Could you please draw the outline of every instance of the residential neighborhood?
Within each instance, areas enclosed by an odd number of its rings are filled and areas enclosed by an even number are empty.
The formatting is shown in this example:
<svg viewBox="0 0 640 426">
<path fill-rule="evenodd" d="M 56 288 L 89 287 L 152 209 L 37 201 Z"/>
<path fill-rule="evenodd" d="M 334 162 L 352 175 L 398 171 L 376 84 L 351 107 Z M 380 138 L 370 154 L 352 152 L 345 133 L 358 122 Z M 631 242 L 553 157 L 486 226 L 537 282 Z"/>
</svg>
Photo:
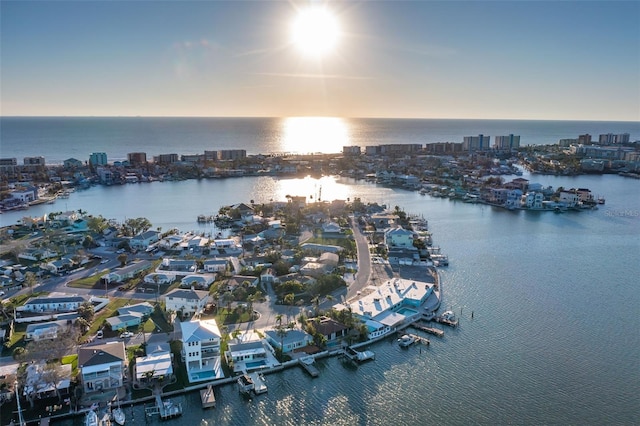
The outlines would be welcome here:
<svg viewBox="0 0 640 426">
<path fill-rule="evenodd" d="M 378 205 L 341 201 L 304 203 L 292 196 L 290 201 L 256 205 L 241 204 L 221 208 L 215 220 L 226 225 L 215 235 L 148 230 L 152 225 L 142 217 L 119 224 L 85 212 L 69 212 L 25 220 L 12 228 L 3 241 L 26 241 L 5 253 L 2 268 L 7 296 L 2 300 L 4 356 L 13 356 L 17 368 L 12 380 L 6 379 L 7 400 L 16 400 L 12 392 L 20 388 L 43 394 L 46 383 L 35 383 L 33 372 L 27 381 L 26 369 L 33 361 L 53 368 L 69 381 L 66 398 L 54 391 L 47 394 L 54 405 L 64 404 L 63 413 L 76 413 L 103 400 L 133 401 L 152 395 L 276 367 L 310 354 L 340 350 L 344 347 L 386 336 L 414 321 L 426 309 L 435 310 L 439 304 L 437 275 L 423 273 L 438 264 L 430 248 L 432 241 L 426 220 Z M 376 263 L 389 281 L 376 290 L 369 284 L 369 265 Z M 414 265 L 421 278 L 393 279 L 393 265 Z M 88 223 L 80 234 L 74 227 L 59 227 L 60 216 Z M 50 254 L 34 261 L 19 255 L 41 249 Z M 59 257 L 71 260 L 59 269 L 46 266 Z M 25 395 L 38 408 L 33 395 Z M 367 266 L 360 272 L 357 265 Z"/>
</svg>

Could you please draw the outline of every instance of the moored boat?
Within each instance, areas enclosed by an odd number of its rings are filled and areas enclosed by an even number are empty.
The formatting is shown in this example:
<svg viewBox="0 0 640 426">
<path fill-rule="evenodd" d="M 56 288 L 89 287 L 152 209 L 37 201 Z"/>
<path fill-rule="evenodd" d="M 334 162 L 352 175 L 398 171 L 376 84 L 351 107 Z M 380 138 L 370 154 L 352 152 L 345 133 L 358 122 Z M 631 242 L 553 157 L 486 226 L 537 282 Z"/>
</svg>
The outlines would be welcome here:
<svg viewBox="0 0 640 426">
<path fill-rule="evenodd" d="M 84 422 L 85 426 L 98 426 L 99 419 L 95 411 L 91 410 L 86 413 L 85 420 Z"/>
<path fill-rule="evenodd" d="M 397 340 L 400 347 L 407 347 L 414 343 L 415 342 L 415 338 L 413 336 L 404 334 L 406 335 L 401 336 L 398 340 Z"/>
<path fill-rule="evenodd" d="M 125 424 L 126 418 L 124 411 L 119 407 L 111 411 L 113 412 L 112 413 L 113 419 L 118 425 L 122 426 Z"/>
</svg>

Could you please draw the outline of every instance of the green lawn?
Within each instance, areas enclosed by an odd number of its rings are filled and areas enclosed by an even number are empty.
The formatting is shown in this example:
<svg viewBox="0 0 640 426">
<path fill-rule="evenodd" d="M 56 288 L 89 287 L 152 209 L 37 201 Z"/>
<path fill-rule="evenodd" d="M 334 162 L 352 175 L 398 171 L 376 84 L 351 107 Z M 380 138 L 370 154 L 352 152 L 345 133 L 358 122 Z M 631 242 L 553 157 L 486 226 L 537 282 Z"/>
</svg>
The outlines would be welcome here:
<svg viewBox="0 0 640 426">
<path fill-rule="evenodd" d="M 90 276 L 75 280 L 71 281 L 66 285 L 69 287 L 82 288 L 86 288 L 90 289 L 95 288 L 99 285 L 99 279 L 110 271 L 107 269 L 103 270 L 98 272 Z"/>
</svg>

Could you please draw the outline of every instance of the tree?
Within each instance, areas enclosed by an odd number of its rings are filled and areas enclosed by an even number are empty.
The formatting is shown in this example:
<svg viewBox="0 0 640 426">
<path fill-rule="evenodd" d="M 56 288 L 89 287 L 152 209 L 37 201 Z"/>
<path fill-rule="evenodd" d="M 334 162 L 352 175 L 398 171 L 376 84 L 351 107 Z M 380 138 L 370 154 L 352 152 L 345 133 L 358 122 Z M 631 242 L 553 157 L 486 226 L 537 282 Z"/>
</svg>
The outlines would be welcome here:
<svg viewBox="0 0 640 426">
<path fill-rule="evenodd" d="M 87 219 L 87 225 L 88 229 L 97 234 L 103 234 L 104 230 L 108 228 L 109 224 L 107 220 L 101 216 L 94 217 L 96 216 L 92 216 Z"/>
<path fill-rule="evenodd" d="M 58 384 L 65 378 L 61 365 L 56 362 L 46 363 L 40 377 L 42 382 L 53 387 L 55 391 L 59 401 L 62 399 L 58 388 Z"/>
<path fill-rule="evenodd" d="M 123 229 L 125 234 L 130 236 L 134 236 L 146 231 L 152 227 L 151 223 L 148 219 L 143 217 L 138 217 L 140 218 L 135 218 L 127 219 L 123 225 Z"/>
<path fill-rule="evenodd" d="M 127 262 L 128 258 L 127 254 L 123 253 L 121 253 L 121 254 L 117 256 L 117 260 L 120 262 L 121 266 L 125 266 Z"/>
<path fill-rule="evenodd" d="M 30 289 L 31 294 L 33 294 L 33 287 L 37 284 L 37 280 L 35 274 L 32 272 L 26 272 L 24 277 L 24 281 L 23 282 L 24 286 Z"/>
<path fill-rule="evenodd" d="M 77 311 L 81 318 L 85 320 L 85 321 L 89 323 L 93 320 L 94 316 L 95 313 L 93 304 L 87 301 L 86 301 L 79 305 L 78 310 L 79 311 Z"/>
</svg>

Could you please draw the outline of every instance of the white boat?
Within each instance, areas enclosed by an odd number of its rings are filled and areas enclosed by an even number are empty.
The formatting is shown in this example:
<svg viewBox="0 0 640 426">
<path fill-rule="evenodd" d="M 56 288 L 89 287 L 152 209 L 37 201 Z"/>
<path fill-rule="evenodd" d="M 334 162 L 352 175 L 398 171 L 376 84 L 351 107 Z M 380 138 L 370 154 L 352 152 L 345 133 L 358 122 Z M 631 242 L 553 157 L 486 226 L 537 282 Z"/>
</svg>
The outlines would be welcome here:
<svg viewBox="0 0 640 426">
<path fill-rule="evenodd" d="M 375 354 L 374 352 L 369 350 L 364 350 L 366 351 L 358 352 L 357 357 L 358 362 L 362 362 L 375 359 Z"/>
<path fill-rule="evenodd" d="M 415 342 L 415 338 L 413 336 L 409 335 L 403 335 L 402 337 L 398 339 L 398 344 L 402 347 L 407 347 L 414 343 Z"/>
<path fill-rule="evenodd" d="M 111 411 L 113 412 L 112 413 L 113 419 L 118 425 L 122 426 L 125 424 L 126 418 L 124 411 L 119 407 Z"/>
<path fill-rule="evenodd" d="M 449 310 L 447 311 L 445 311 L 441 316 L 442 319 L 449 321 L 455 321 L 456 319 L 455 313 L 453 311 Z"/>
<path fill-rule="evenodd" d="M 249 375 L 245 374 L 243 374 L 237 379 L 238 389 L 240 393 L 245 394 L 249 394 L 253 389 L 254 391 L 254 384 L 252 379 Z"/>
<path fill-rule="evenodd" d="M 86 413 L 85 420 L 85 426 L 98 426 L 99 420 L 97 415 L 95 411 L 91 410 Z"/>
<path fill-rule="evenodd" d="M 252 373 L 250 376 L 253 383 L 253 390 L 256 395 L 262 394 L 267 392 L 267 389 L 266 382 L 263 375 L 259 373 Z"/>
</svg>

